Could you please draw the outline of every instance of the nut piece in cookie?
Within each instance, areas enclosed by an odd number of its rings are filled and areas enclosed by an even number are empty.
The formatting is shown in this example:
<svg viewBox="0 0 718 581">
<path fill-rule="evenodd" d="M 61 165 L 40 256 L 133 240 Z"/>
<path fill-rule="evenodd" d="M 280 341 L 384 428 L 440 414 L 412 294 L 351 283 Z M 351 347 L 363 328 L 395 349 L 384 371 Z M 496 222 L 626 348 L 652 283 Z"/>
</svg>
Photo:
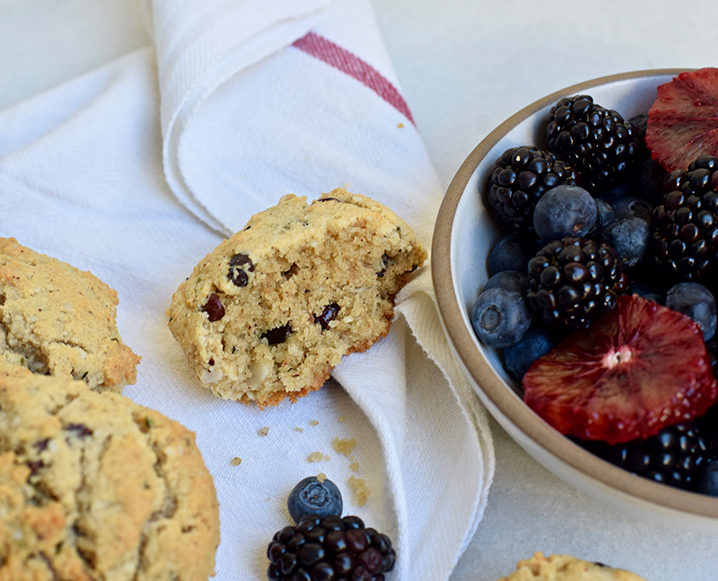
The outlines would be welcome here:
<svg viewBox="0 0 718 581">
<path fill-rule="evenodd" d="M 642 577 L 626 570 L 614 568 L 600 563 L 592 562 L 565 555 L 552 555 L 545 557 L 542 552 L 537 552 L 529 559 L 519 561 L 516 567 L 516 571 L 507 577 L 502 578 L 497 581 L 647 581 Z"/>
<path fill-rule="evenodd" d="M 43 255 L 21 245 L 14 238 L 0 238 L 0 360 L 24 366 L 36 373 L 66 376 L 83 381 L 94 390 L 120 391 L 123 386 L 136 382 L 136 369 L 140 358 L 122 343 L 116 324 L 117 292 L 93 275 L 52 257 Z"/>
<path fill-rule="evenodd" d="M 193 433 L 154 410 L 147 409 L 116 393 L 95 393 L 82 383 L 65 377 L 36 375 L 22 367 L 0 361 L 0 483 L 0 579 L 89 581 L 97 579 L 134 580 L 169 579 L 193 581 L 213 575 L 215 553 L 219 540 L 219 516 L 214 484 L 196 445 Z"/>
<path fill-rule="evenodd" d="M 179 285 L 168 310 L 170 331 L 181 345 L 202 384 L 221 398 L 257 403 L 261 407 L 273 405 L 288 397 L 292 401 L 320 387 L 344 354 L 365 350 L 388 332 L 393 315 L 394 297 L 428 255 L 408 225 L 388 208 L 368 198 L 338 188 L 308 204 L 305 198 L 287 194 L 277 205 L 253 216 L 242 230 L 220 244 L 195 267 L 190 277 Z"/>
</svg>

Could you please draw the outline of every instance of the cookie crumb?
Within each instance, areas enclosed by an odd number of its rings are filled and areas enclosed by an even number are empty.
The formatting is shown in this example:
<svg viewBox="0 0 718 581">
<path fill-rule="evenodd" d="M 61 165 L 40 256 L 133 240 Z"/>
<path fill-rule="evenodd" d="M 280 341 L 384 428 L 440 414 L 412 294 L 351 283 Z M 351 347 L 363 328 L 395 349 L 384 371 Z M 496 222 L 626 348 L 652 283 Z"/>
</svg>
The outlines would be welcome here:
<svg viewBox="0 0 718 581">
<path fill-rule="evenodd" d="M 357 506 L 363 506 L 366 504 L 369 494 L 368 488 L 364 479 L 350 476 L 348 482 L 351 489 L 354 493 L 355 498 Z"/>
<path fill-rule="evenodd" d="M 345 416 L 340 416 L 337 418 L 339 423 L 343 423 L 347 421 L 346 420 Z"/>
<path fill-rule="evenodd" d="M 401 129 L 404 128 L 404 124 L 400 122 L 397 124 L 397 128 Z"/>
<path fill-rule="evenodd" d="M 230 462 L 231 465 L 234 466 L 238 466 L 241 464 L 242 460 L 240 457 L 234 457 Z"/>
<path fill-rule="evenodd" d="M 325 481 L 327 478 L 326 474 L 322 472 L 321 472 L 317 475 L 317 479 L 320 483 Z"/>
<path fill-rule="evenodd" d="M 359 470 L 359 463 L 356 461 L 352 462 L 351 461 L 350 468 L 351 470 L 355 472 L 358 472 Z"/>
<path fill-rule="evenodd" d="M 325 461 L 329 461 L 331 457 L 319 451 L 308 454 L 307 461 L 311 463 Z"/>
<path fill-rule="evenodd" d="M 342 439 L 335 437 L 332 443 L 332 447 L 333 447 L 335 451 L 347 457 L 350 455 L 356 445 L 356 441 L 354 438 L 346 439 Z"/>
<path fill-rule="evenodd" d="M 310 420 L 308 425 L 315 426 L 319 424 L 319 421 L 317 420 Z"/>
<path fill-rule="evenodd" d="M 267 435 L 269 431 L 269 427 L 267 426 L 265 426 L 258 430 L 258 435 L 261 436 L 265 436 Z"/>
<path fill-rule="evenodd" d="M 304 431 L 303 428 L 297 426 L 293 428 L 294 431 L 302 433 Z"/>
</svg>

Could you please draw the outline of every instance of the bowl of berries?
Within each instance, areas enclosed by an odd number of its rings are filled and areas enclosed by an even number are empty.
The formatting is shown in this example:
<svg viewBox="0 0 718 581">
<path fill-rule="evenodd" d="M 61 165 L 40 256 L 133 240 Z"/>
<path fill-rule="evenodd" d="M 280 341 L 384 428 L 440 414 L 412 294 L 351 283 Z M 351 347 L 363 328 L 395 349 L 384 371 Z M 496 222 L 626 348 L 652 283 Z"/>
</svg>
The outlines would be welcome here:
<svg viewBox="0 0 718 581">
<path fill-rule="evenodd" d="M 432 247 L 432 273 L 441 318 L 451 346 L 483 403 L 512 438 L 540 463 L 577 488 L 626 509 L 697 528 L 718 532 L 718 337 L 716 333 L 716 301 L 718 285 L 718 68 L 685 71 L 664 69 L 623 73 L 579 83 L 540 99 L 501 123 L 468 156 L 451 182 L 437 216 Z"/>
</svg>

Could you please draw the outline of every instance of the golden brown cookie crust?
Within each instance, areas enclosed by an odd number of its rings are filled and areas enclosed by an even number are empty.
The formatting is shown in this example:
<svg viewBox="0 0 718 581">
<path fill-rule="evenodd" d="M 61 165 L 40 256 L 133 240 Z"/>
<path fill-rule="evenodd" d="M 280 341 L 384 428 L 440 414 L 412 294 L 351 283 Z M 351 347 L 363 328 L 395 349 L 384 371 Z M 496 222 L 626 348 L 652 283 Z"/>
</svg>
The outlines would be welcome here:
<svg viewBox="0 0 718 581">
<path fill-rule="evenodd" d="M 38 375 L 0 361 L 0 540 L 0 581 L 52 580 L 73 581 L 104 579 L 108 581 L 191 580 L 205 579 L 213 574 L 215 553 L 219 538 L 219 514 L 214 486 L 191 432 L 156 411 L 141 406 L 116 393 L 93 393 L 84 383 L 62 377 Z"/>
<path fill-rule="evenodd" d="M 394 296 L 428 256 L 407 224 L 386 207 L 369 198 L 337 188 L 308 204 L 305 197 L 287 195 L 276 205 L 251 217 L 244 229 L 222 243 L 196 266 L 188 279 L 179 285 L 168 310 L 170 331 L 182 347 L 201 383 L 219 397 L 265 406 L 274 405 L 287 398 L 292 401 L 322 386 L 344 354 L 365 350 L 388 332 L 393 315 Z"/>
<path fill-rule="evenodd" d="M 519 561 L 515 572 L 497 581 L 645 581 L 645 579 L 629 571 L 615 568 L 605 565 L 580 559 L 567 555 L 551 555 L 547 557 L 541 552 L 537 552 L 529 559 Z"/>
<path fill-rule="evenodd" d="M 26 367 L 36 373 L 68 376 L 83 381 L 94 390 L 120 391 L 123 386 L 136 382 L 136 371 L 140 358 L 122 343 L 116 324 L 117 292 L 89 272 L 82 271 L 64 262 L 36 252 L 19 244 L 14 238 L 0 238 L 0 359 Z"/>
</svg>

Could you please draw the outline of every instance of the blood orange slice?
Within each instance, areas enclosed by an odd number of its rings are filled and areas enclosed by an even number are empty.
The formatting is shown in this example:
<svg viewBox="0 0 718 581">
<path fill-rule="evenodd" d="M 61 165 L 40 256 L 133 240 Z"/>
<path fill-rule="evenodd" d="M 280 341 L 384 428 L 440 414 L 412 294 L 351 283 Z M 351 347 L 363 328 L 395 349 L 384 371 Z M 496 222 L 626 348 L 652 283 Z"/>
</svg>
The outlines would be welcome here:
<svg viewBox="0 0 718 581">
<path fill-rule="evenodd" d="M 702 415 L 718 399 L 718 387 L 700 327 L 688 317 L 634 294 L 618 296 L 616 308 L 598 317 L 588 328 L 571 334 L 553 350 L 535 361 L 523 377 L 524 400 L 537 414 L 562 433 L 586 440 L 599 440 L 614 444 L 654 435 L 664 427 Z"/>
<path fill-rule="evenodd" d="M 704 68 L 678 74 L 673 80 L 658 87 L 656 99 L 649 111 L 645 139 L 646 145 L 651 150 L 651 154 L 668 172 L 678 169 L 686 169 L 691 162 L 701 154 L 718 155 L 718 68 Z"/>
</svg>

